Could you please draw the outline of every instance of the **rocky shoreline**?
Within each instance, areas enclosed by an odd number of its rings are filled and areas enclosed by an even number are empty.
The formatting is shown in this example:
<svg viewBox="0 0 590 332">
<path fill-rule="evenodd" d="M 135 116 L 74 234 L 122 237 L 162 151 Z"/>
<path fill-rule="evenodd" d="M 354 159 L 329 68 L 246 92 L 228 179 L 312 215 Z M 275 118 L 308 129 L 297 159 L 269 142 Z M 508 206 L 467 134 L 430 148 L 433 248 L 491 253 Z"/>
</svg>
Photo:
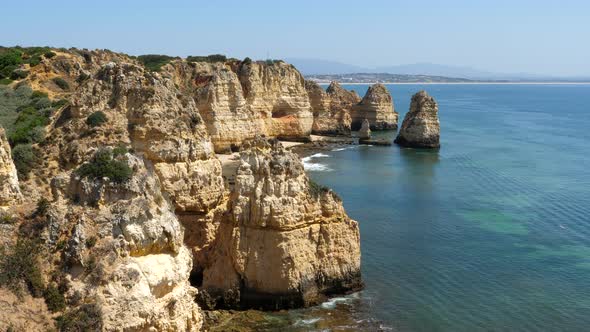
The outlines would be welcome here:
<svg viewBox="0 0 590 332">
<path fill-rule="evenodd" d="M 6 122 L 7 132 L 0 135 L 0 210 L 3 221 L 0 238 L 9 255 L 18 255 L 19 245 L 35 245 L 35 281 L 42 289 L 30 295 L 44 298 L 52 314 L 64 322 L 80 315 L 93 317 L 86 329 L 142 331 L 146 329 L 200 331 L 204 309 L 251 309 L 279 310 L 315 306 L 334 294 L 345 294 L 362 289 L 359 224 L 347 215 L 340 197 L 330 189 L 310 180 L 299 157 L 309 151 L 357 142 L 350 132 L 361 121 L 372 130 L 397 128 L 398 117 L 390 94 L 383 85 L 372 86 L 363 98 L 333 82 L 326 91 L 306 79 L 292 66 L 281 61 L 267 62 L 230 59 L 198 62 L 175 58 L 151 71 L 143 60 L 104 50 L 49 50 L 38 63 L 25 62 L 17 69 L 25 73 L 7 87 L 32 99 L 25 113 L 44 118 L 35 122 Z M 0 320 L 22 325 L 18 310 Z M 14 280 L 12 285 L 20 291 L 31 280 Z M 14 327 L 36 330 L 35 325 Z M 283 144 L 277 138 L 292 141 Z M 23 112 L 24 107 L 10 112 Z"/>
</svg>

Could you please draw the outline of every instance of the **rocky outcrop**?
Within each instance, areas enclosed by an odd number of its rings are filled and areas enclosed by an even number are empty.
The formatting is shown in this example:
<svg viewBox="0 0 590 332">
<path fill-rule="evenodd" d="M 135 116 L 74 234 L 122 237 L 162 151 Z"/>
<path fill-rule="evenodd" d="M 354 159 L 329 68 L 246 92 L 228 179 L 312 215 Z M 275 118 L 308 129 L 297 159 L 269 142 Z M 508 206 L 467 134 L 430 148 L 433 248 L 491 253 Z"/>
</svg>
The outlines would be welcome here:
<svg viewBox="0 0 590 332">
<path fill-rule="evenodd" d="M 259 134 L 271 137 L 279 137 L 295 139 L 309 136 L 314 119 L 302 76 L 294 67 L 283 62 L 275 62 L 271 64 L 254 62 L 241 62 L 215 63 L 177 61 L 165 68 L 175 81 L 187 95 L 192 96 L 205 123 L 216 151 L 223 152 L 238 148 L 244 140 Z"/>
<path fill-rule="evenodd" d="M 0 127 L 0 209 L 7 208 L 15 203 L 21 198 L 21 194 L 17 175 L 17 171 L 14 165 L 11 154 L 11 149 L 5 136 L 4 129 Z"/>
<path fill-rule="evenodd" d="M 372 130 L 380 130 L 397 129 L 398 123 L 398 114 L 394 109 L 393 100 L 388 90 L 383 84 L 377 83 L 370 87 L 361 101 L 352 107 L 351 115 L 352 121 L 351 126 L 353 130 L 357 130 L 361 127 L 362 123 L 365 119 L 368 119 Z"/>
<path fill-rule="evenodd" d="M 362 125 L 358 133 L 358 135 L 359 139 L 363 140 L 364 139 L 370 139 L 371 137 L 371 133 L 370 124 L 368 120 L 366 119 L 364 119 L 362 123 Z"/>
<path fill-rule="evenodd" d="M 341 107 L 341 103 L 332 103 L 330 96 L 323 88 L 313 81 L 305 81 L 305 87 L 308 93 L 313 114 L 313 120 L 312 133 L 318 135 L 350 135 L 350 126 L 351 120 L 349 112 L 345 107 Z"/>
<path fill-rule="evenodd" d="M 183 230 L 172 209 L 162 194 L 159 181 L 144 159 L 128 153 L 117 158 L 128 165 L 134 171 L 131 179 L 121 184 L 102 179 L 93 180 L 79 177 L 75 172 L 66 172 L 56 176 L 52 182 L 54 200 L 50 212 L 49 238 L 60 239 L 67 244 L 64 250 L 64 267 L 67 272 L 69 288 L 67 297 L 98 305 L 98 318 L 103 331 L 198 331 L 202 323 L 201 313 L 194 301 L 197 290 L 189 285 L 189 276 L 192 264 L 190 251 L 183 245 Z"/>
<path fill-rule="evenodd" d="M 330 102 L 330 107 L 334 113 L 343 110 L 350 113 L 353 105 L 358 104 L 361 100 L 357 93 L 354 91 L 349 91 L 341 87 L 339 83 L 334 81 L 330 83 L 330 84 L 326 90 L 327 95 L 329 96 Z"/>
<path fill-rule="evenodd" d="M 424 91 L 421 91 L 413 95 L 409 111 L 405 116 L 399 133 L 394 143 L 407 147 L 422 148 L 436 148 L 440 147 L 440 127 L 438 115 L 438 106 L 435 100 Z"/>
<path fill-rule="evenodd" d="M 346 215 L 339 198 L 331 191 L 314 183 L 306 176 L 302 164 L 296 155 L 287 151 L 276 141 L 270 143 L 260 138 L 251 142 L 241 154 L 241 164 L 238 170 L 235 187 L 230 196 L 230 213 L 219 226 L 212 264 L 204 270 L 202 289 L 213 298 L 217 298 L 218 306 L 231 306 L 275 309 L 296 307 L 318 303 L 327 294 L 350 291 L 361 287 L 359 233 L 357 223 Z"/>
<path fill-rule="evenodd" d="M 226 63 L 193 63 L 177 60 L 158 73 L 150 72 L 128 57 L 104 51 L 64 52 L 48 58 L 25 79 L 35 88 L 48 92 L 50 97 L 67 98 L 67 103 L 52 115 L 44 142 L 35 146 L 42 164 L 32 170 L 18 205 L 12 197 L 6 204 L 17 206 L 14 225 L 2 229 L 19 230 L 27 214 L 39 221 L 35 236 L 45 248 L 42 269 L 51 284 L 61 286 L 65 278 L 66 314 L 91 306 L 103 331 L 195 331 L 201 327 L 201 313 L 194 301 L 197 291 L 191 284 L 203 289 L 200 300 L 211 300 L 216 307 L 289 308 L 315 304 L 328 294 L 345 292 L 361 288 L 359 226 L 347 216 L 336 194 L 308 180 L 297 156 L 260 138 L 244 146 L 234 184 L 224 184 L 221 163 L 214 153 L 238 147 L 248 138 L 260 134 L 272 137 L 302 138 L 310 134 L 313 120 L 309 98 L 302 76 L 291 66 L 281 62 L 270 64 L 230 61 Z M 134 172 L 129 180 L 117 184 L 105 177 L 83 178 L 76 170 L 104 149 L 115 152 L 115 159 L 128 165 Z M 328 93 L 330 113 L 336 106 L 344 124 L 357 94 L 332 88 Z M 14 196 L 13 170 L 7 145 L 0 144 L 0 176 L 10 175 L 2 184 L 2 195 Z M 58 91 L 49 80 L 62 75 L 71 85 L 68 91 Z M 32 213 L 39 197 L 49 198 L 47 213 Z M 94 123 L 88 119 L 98 113 L 103 122 Z"/>
</svg>

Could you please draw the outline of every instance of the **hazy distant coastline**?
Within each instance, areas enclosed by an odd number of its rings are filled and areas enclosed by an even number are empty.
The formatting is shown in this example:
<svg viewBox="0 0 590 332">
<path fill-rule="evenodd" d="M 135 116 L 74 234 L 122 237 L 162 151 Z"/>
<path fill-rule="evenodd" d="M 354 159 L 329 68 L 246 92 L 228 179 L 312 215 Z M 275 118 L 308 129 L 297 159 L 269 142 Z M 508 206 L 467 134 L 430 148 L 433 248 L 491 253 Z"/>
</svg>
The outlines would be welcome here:
<svg viewBox="0 0 590 332">
<path fill-rule="evenodd" d="M 394 74 L 383 73 L 352 73 L 348 74 L 333 74 L 305 75 L 306 79 L 313 81 L 319 84 L 328 84 L 333 81 L 343 84 L 373 84 L 377 83 L 388 84 L 564 84 L 568 85 L 579 84 L 590 84 L 590 80 L 569 80 L 565 79 L 549 80 L 491 80 L 469 79 L 465 78 L 429 75 Z"/>
</svg>

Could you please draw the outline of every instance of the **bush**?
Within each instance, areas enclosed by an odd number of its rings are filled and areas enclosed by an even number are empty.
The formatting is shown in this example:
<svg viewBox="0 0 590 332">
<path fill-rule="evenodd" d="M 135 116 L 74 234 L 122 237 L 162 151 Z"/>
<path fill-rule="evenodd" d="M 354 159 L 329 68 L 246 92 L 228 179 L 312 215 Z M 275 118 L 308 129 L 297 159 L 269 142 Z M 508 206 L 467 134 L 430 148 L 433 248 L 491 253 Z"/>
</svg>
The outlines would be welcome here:
<svg viewBox="0 0 590 332">
<path fill-rule="evenodd" d="M 188 56 L 186 60 L 189 62 L 207 62 L 212 63 L 219 62 L 223 62 L 227 61 L 227 57 L 225 55 L 219 54 L 211 54 L 213 55 L 203 56 Z"/>
<path fill-rule="evenodd" d="M 37 203 L 36 209 L 34 213 L 37 216 L 41 216 L 46 214 L 50 206 L 50 203 L 46 198 L 42 198 L 38 200 Z"/>
<path fill-rule="evenodd" d="M 1 78 L 0 81 L 0 85 L 7 85 L 13 82 L 13 80 L 9 78 Z"/>
<path fill-rule="evenodd" d="M 95 127 L 99 126 L 108 121 L 108 119 L 105 113 L 101 111 L 97 111 L 88 116 L 86 120 L 86 124 L 91 127 Z"/>
<path fill-rule="evenodd" d="M 17 69 L 12 72 L 10 76 L 10 79 L 15 80 L 23 79 L 27 77 L 29 73 L 29 72 L 25 70 Z"/>
<path fill-rule="evenodd" d="M 242 63 L 248 65 L 252 63 L 252 59 L 248 57 L 246 57 L 243 61 Z"/>
<path fill-rule="evenodd" d="M 14 223 L 14 219 L 10 214 L 6 213 L 7 214 L 0 214 L 0 224 L 12 224 Z"/>
<path fill-rule="evenodd" d="M 142 63 L 148 71 L 153 71 L 157 72 L 161 70 L 161 67 L 167 64 L 176 58 L 164 55 L 149 54 L 147 55 L 141 55 L 137 57 L 138 61 Z"/>
<path fill-rule="evenodd" d="M 44 98 L 40 98 L 35 101 L 34 106 L 37 110 L 42 110 L 40 109 L 48 108 L 52 107 L 52 102 L 46 97 L 42 97 Z"/>
<path fill-rule="evenodd" d="M 95 153 L 91 161 L 80 166 L 76 172 L 82 177 L 97 179 L 108 178 L 112 181 L 118 183 L 123 183 L 130 179 L 133 173 L 132 169 L 124 162 L 119 160 L 113 159 L 113 153 L 108 149 L 101 149 Z"/>
<path fill-rule="evenodd" d="M 27 179 L 30 171 L 34 168 L 38 161 L 37 157 L 33 150 L 32 146 L 28 144 L 22 144 L 15 146 L 12 150 L 12 158 L 18 174 L 18 177 L 22 179 Z"/>
<path fill-rule="evenodd" d="M 19 65 L 23 63 L 22 56 L 22 52 L 15 49 L 7 49 L 0 52 L 0 78 L 8 78 L 14 70 L 18 68 Z"/>
<path fill-rule="evenodd" d="M 125 155 L 128 151 L 128 149 L 124 146 L 121 145 L 113 149 L 113 157 L 115 157 L 115 158 L 119 156 Z"/>
<path fill-rule="evenodd" d="M 55 55 L 56 57 L 56 53 L 55 53 L 52 51 L 47 51 L 49 52 L 45 52 L 44 55 L 45 58 L 50 59 L 54 57 Z"/>
<path fill-rule="evenodd" d="M 81 73 L 80 73 L 76 80 L 77 83 L 81 83 L 85 81 L 90 78 L 90 75 L 84 72 L 83 72 Z"/>
<path fill-rule="evenodd" d="M 27 144 L 40 142 L 42 140 L 44 132 L 43 128 L 49 123 L 49 117 L 52 109 L 38 110 L 34 106 L 28 105 L 18 109 L 19 113 L 15 122 L 14 121 L 13 130 L 8 134 L 8 139 L 11 145 L 15 146 L 19 144 Z M 38 131 L 34 129 L 39 128 Z"/>
<path fill-rule="evenodd" d="M 92 236 L 85 241 L 86 247 L 90 249 L 90 248 L 94 247 L 97 241 L 97 238 L 94 236 Z"/>
<path fill-rule="evenodd" d="M 24 283 L 31 295 L 35 297 L 40 297 L 44 289 L 42 275 L 38 265 L 38 259 L 39 247 L 34 241 L 19 238 L 11 251 L 7 252 L 4 247 L 0 248 L 0 285 L 5 286 L 19 296 L 22 296 L 22 289 L 21 285 Z"/>
<path fill-rule="evenodd" d="M 62 293 L 58 289 L 56 286 L 50 285 L 44 290 L 43 294 L 47 307 L 51 312 L 56 312 L 65 310 L 66 304 L 65 299 Z"/>
<path fill-rule="evenodd" d="M 100 308 L 96 304 L 92 303 L 93 304 L 83 304 L 80 308 L 66 312 L 65 314 L 57 318 L 56 319 L 58 330 L 61 332 L 70 332 L 93 331 L 102 331 L 102 324 Z"/>
<path fill-rule="evenodd" d="M 51 80 L 61 89 L 64 90 L 69 90 L 70 87 L 69 86 L 68 82 L 64 79 L 60 77 L 56 77 Z"/>
<path fill-rule="evenodd" d="M 29 59 L 29 63 L 30 67 L 34 67 L 40 64 L 41 60 L 41 57 L 38 55 L 34 55 Z"/>
<path fill-rule="evenodd" d="M 331 189 L 325 186 L 321 185 L 317 183 L 311 179 L 309 179 L 309 185 L 308 189 L 311 196 L 317 199 L 318 198 L 325 193 L 330 192 Z"/>
<path fill-rule="evenodd" d="M 34 90 L 31 95 L 32 100 L 33 99 L 44 98 L 48 98 L 48 94 L 44 92 L 36 90 Z"/>
</svg>

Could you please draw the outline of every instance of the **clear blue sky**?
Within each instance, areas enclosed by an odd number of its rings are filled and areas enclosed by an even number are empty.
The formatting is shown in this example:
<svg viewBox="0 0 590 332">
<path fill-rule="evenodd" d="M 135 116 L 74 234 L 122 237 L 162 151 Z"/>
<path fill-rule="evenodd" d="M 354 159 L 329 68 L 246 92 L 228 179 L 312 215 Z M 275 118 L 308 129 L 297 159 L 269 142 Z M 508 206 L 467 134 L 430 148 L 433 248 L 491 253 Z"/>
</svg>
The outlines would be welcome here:
<svg viewBox="0 0 590 332">
<path fill-rule="evenodd" d="M 24 1 L 3 1 L 0 45 L 46 45 L 62 47 L 103 48 L 134 54 L 157 53 L 182 56 L 221 53 L 236 57 L 266 58 L 268 52 L 272 58 L 299 57 L 325 59 L 369 67 L 425 62 L 452 65 L 463 65 L 496 72 L 523 72 L 560 75 L 590 75 L 590 0 L 494 0 L 469 0 L 376 1 L 370 0 L 348 1 L 343 0 L 255 1 L 212 0 L 208 1 L 150 1 L 102 0 L 52 1 L 28 0 Z"/>
</svg>

